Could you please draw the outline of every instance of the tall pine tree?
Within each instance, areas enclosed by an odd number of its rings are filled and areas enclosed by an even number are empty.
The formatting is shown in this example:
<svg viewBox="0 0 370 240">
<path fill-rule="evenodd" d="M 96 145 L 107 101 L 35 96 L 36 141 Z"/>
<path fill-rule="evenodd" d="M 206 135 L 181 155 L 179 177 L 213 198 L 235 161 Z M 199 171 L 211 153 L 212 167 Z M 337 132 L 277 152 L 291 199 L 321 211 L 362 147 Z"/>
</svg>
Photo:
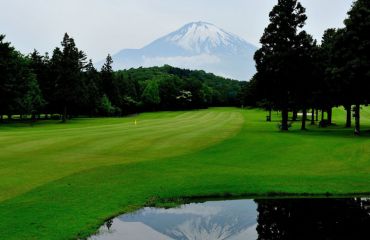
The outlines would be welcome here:
<svg viewBox="0 0 370 240">
<path fill-rule="evenodd" d="M 285 131 L 288 130 L 288 115 L 292 93 L 294 89 L 294 82 L 301 77 L 291 73 L 296 65 L 295 61 L 297 53 L 297 44 L 301 43 L 297 41 L 298 35 L 298 30 L 303 27 L 307 18 L 305 14 L 305 8 L 296 0 L 279 0 L 277 5 L 273 9 L 270 14 L 270 23 L 266 29 L 260 41 L 263 46 L 256 52 L 255 57 L 258 75 L 262 82 L 260 85 L 265 89 L 266 95 L 268 100 L 274 103 L 274 105 L 282 111 L 282 120 L 281 129 Z"/>
<path fill-rule="evenodd" d="M 344 40 L 345 46 L 345 51 L 342 56 L 345 59 L 343 69 L 349 73 L 348 79 L 350 82 L 350 94 L 354 105 L 355 119 L 355 134 L 360 135 L 360 112 L 361 104 L 368 104 L 370 99 L 370 20 L 370 4 L 369 0 L 356 0 L 348 14 L 349 15 L 345 22 Z"/>
<path fill-rule="evenodd" d="M 113 62 L 112 57 L 108 54 L 106 61 L 102 67 L 101 69 L 101 73 L 102 87 L 103 91 L 109 99 L 112 103 L 113 102 L 115 98 L 115 94 L 114 75 L 112 66 Z"/>
<path fill-rule="evenodd" d="M 78 102 L 83 88 L 83 84 L 82 71 L 85 67 L 86 55 L 76 47 L 75 43 L 73 38 L 69 37 L 67 33 L 66 33 L 61 44 L 62 46 L 62 50 L 56 49 L 54 52 L 52 60 L 53 68 L 55 74 L 56 80 L 56 93 L 58 104 L 61 108 L 63 117 L 61 121 L 66 122 L 68 117 L 68 110 Z"/>
</svg>

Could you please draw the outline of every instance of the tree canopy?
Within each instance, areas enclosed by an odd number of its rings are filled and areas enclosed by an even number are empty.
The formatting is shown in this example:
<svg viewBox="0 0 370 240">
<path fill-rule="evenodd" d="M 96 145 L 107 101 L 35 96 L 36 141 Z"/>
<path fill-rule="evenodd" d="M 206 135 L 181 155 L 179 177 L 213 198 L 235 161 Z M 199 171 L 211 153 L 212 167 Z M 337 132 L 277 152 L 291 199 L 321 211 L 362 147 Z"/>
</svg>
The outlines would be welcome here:
<svg viewBox="0 0 370 240">
<path fill-rule="evenodd" d="M 344 22 L 346 26 L 342 29 L 329 29 L 325 32 L 321 44 L 317 44 L 309 34 L 302 30 L 307 18 L 304 7 L 296 0 L 280 0 L 270 13 L 270 22 L 260 40 L 262 45 L 255 55 L 257 73 L 252 80 L 243 87 L 243 101 L 255 106 L 262 105 L 269 110 L 273 108 L 282 111 L 281 130 L 288 130 L 288 112 L 292 110 L 295 121 L 297 111 L 302 111 L 302 130 L 306 129 L 307 110 L 312 109 L 312 123 L 314 123 L 314 114 L 318 110 L 322 110 L 322 119 L 320 126 L 332 125 L 332 107 L 343 105 L 347 110 L 347 119 L 346 127 L 351 127 L 351 110 L 353 110 L 355 119 L 355 134 L 360 134 L 360 113 L 361 105 L 367 105 L 369 101 L 370 84 L 370 6 L 367 0 L 357 0 L 348 13 L 348 17 Z M 327 119 L 324 121 L 324 112 L 327 112 Z"/>
</svg>

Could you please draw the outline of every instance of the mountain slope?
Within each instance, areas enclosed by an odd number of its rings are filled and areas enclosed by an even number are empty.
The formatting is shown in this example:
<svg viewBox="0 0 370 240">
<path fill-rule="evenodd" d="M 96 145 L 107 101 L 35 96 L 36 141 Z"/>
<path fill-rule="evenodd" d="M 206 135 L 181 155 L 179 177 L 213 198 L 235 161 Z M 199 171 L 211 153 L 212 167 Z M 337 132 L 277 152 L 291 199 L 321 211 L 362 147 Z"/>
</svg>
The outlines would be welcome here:
<svg viewBox="0 0 370 240">
<path fill-rule="evenodd" d="M 247 234 L 254 236 L 249 239 L 257 239 L 256 225 L 257 213 L 257 207 L 256 203 L 250 200 L 237 200 L 233 201 L 220 201 L 201 203 L 196 203 L 184 205 L 178 208 L 168 209 L 164 209 L 146 208 L 135 213 L 123 215 L 117 218 L 125 223 L 142 223 L 159 233 L 172 239 L 180 240 L 191 239 L 213 240 L 236 239 L 244 239 Z"/>
<path fill-rule="evenodd" d="M 126 49 L 121 51 L 113 56 L 114 63 L 113 67 L 117 70 L 122 68 L 160 66 L 168 64 L 176 67 L 194 69 L 199 69 L 219 75 L 239 80 L 249 80 L 255 71 L 253 56 L 257 48 L 239 37 L 225 31 L 212 24 L 203 22 L 195 22 L 186 25 L 178 30 L 163 37 L 155 41 L 141 49 Z"/>
</svg>

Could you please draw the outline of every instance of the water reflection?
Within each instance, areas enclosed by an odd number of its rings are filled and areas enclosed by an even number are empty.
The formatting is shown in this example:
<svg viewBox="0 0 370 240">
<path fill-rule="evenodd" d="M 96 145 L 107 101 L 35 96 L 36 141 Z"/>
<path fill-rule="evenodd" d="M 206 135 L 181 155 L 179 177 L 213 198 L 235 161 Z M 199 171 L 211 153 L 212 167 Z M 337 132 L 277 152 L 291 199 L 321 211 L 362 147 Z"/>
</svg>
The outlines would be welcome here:
<svg viewBox="0 0 370 240">
<path fill-rule="evenodd" d="M 262 240 L 293 239 L 370 239 L 370 222 L 369 209 L 370 203 L 368 199 L 300 199 L 298 200 L 257 200 L 259 216 L 258 217 L 258 225 L 257 230 L 259 235 L 258 239 Z"/>
<path fill-rule="evenodd" d="M 274 199 L 272 200 L 236 200 L 186 204 L 178 208 L 168 209 L 145 208 L 132 214 L 125 214 L 108 222 L 100 229 L 99 234 L 92 236 L 90 240 L 163 240 L 167 239 L 180 240 L 215 240 L 219 239 L 240 240 L 258 239 L 263 240 L 286 239 L 360 239 L 370 238 L 370 201 L 365 199 Z"/>
</svg>

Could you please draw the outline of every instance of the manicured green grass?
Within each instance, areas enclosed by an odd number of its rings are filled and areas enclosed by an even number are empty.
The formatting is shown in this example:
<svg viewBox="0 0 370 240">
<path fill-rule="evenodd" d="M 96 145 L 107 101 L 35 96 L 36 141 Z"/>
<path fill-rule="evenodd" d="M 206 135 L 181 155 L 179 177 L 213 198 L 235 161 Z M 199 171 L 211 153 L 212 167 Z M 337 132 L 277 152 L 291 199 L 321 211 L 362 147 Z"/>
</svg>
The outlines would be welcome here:
<svg viewBox="0 0 370 240">
<path fill-rule="evenodd" d="M 277 130 L 277 122 L 265 123 L 265 112 L 258 110 L 243 110 L 228 108 L 220 108 L 200 111 L 153 113 L 122 119 L 81 119 L 72 121 L 66 125 L 46 122 L 32 126 L 20 125 L 8 125 L 0 127 L 0 239 L 72 239 L 86 236 L 95 231 L 104 220 L 119 213 L 134 209 L 148 203 L 154 203 L 160 199 L 199 196 L 233 195 L 237 196 L 246 194 L 265 195 L 274 193 L 297 194 L 345 194 L 370 192 L 370 133 L 366 131 L 362 137 L 354 137 L 351 129 L 344 129 L 344 111 L 340 109 L 334 110 L 334 121 L 339 125 L 325 129 L 320 129 L 314 126 L 304 133 L 299 130 L 299 123 L 295 123 L 289 133 L 282 133 Z M 363 112 L 362 124 L 365 129 L 370 129 L 370 111 L 367 107 Z"/>
</svg>

